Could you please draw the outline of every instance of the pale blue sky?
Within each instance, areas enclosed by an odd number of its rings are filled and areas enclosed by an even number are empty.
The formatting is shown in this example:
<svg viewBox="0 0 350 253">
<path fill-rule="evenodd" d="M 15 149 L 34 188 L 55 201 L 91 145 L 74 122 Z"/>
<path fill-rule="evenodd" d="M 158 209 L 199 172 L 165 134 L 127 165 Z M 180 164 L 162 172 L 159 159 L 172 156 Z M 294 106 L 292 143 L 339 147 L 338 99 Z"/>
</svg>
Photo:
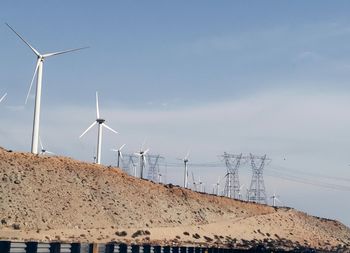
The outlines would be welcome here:
<svg viewBox="0 0 350 253">
<path fill-rule="evenodd" d="M 126 152 L 135 152 L 145 137 L 152 152 L 161 154 L 171 161 L 191 150 L 191 158 L 194 163 L 217 161 L 222 152 L 268 154 L 273 160 L 271 169 L 291 169 L 350 179 L 350 171 L 348 155 L 350 119 L 348 109 L 350 105 L 349 85 L 350 77 L 350 3 L 346 1 L 220 1 L 148 1 L 141 2 L 103 1 L 0 1 L 0 23 L 8 22 L 42 53 L 90 45 L 87 50 L 47 59 L 44 66 L 41 135 L 48 148 L 57 153 L 83 160 L 90 160 L 96 140 L 96 133 L 89 133 L 82 141 L 77 138 L 94 119 L 94 91 L 99 90 L 101 113 L 105 116 L 109 125 L 121 133 L 116 136 L 107 132 L 104 136 L 102 161 L 106 164 L 114 163 L 113 154 L 109 150 L 112 146 L 127 143 Z M 0 106 L 0 114 L 4 121 L 10 123 L 12 128 L 0 127 L 1 146 L 22 151 L 29 151 L 32 121 L 33 97 L 24 108 L 25 97 L 35 65 L 35 55 L 4 25 L 0 25 L 0 96 L 7 90 L 8 96 Z M 321 216 L 338 219 L 350 225 L 348 196 L 350 191 L 341 191 L 300 184 L 271 177 L 272 170 L 266 174 L 267 188 L 270 195 L 276 190 L 287 205 Z M 211 186 L 219 173 L 224 174 L 224 169 L 210 168 L 191 168 Z M 176 173 L 180 168 L 169 168 L 168 181 L 180 183 L 182 173 Z M 250 170 L 246 166 L 242 171 L 242 183 L 249 185 Z M 332 180 L 332 184 L 349 186 L 349 181 Z M 325 178 L 308 178 L 317 181 Z"/>
</svg>

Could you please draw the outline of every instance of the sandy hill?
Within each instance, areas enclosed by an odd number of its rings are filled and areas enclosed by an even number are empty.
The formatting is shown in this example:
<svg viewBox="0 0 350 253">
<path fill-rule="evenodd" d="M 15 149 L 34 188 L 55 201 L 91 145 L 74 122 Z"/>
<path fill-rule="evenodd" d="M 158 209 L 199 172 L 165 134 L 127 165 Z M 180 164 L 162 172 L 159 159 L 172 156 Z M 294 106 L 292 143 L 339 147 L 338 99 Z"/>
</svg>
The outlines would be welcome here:
<svg viewBox="0 0 350 253">
<path fill-rule="evenodd" d="M 238 247 L 251 247 L 262 244 L 268 247 L 294 248 L 303 247 L 310 247 L 322 249 L 332 249 L 350 246 L 350 229 L 336 221 L 314 217 L 290 208 L 278 208 L 199 193 L 169 185 L 162 185 L 132 177 L 116 168 L 90 164 L 63 157 L 52 157 L 38 156 L 26 153 L 18 153 L 0 149 L 0 239 L 53 241 L 51 240 L 102 242 L 117 241 L 142 243 L 175 244 L 187 245 L 191 244 L 228 245 Z"/>
</svg>

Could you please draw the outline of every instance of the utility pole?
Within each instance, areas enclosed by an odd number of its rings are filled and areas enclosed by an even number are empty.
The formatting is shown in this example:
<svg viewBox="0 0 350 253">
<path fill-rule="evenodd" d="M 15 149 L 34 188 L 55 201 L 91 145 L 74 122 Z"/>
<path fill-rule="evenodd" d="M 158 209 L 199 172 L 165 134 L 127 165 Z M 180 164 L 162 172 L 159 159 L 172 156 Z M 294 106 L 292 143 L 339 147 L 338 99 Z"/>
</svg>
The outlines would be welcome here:
<svg viewBox="0 0 350 253">
<path fill-rule="evenodd" d="M 267 204 L 267 199 L 264 181 L 263 176 L 263 171 L 265 164 L 266 160 L 271 160 L 266 157 L 266 155 L 262 156 L 257 156 L 250 154 L 250 159 L 252 171 L 252 177 L 250 187 L 248 194 L 248 200 L 251 201 L 259 203 Z M 256 165 L 256 161 L 259 161 L 259 166 Z"/>
</svg>

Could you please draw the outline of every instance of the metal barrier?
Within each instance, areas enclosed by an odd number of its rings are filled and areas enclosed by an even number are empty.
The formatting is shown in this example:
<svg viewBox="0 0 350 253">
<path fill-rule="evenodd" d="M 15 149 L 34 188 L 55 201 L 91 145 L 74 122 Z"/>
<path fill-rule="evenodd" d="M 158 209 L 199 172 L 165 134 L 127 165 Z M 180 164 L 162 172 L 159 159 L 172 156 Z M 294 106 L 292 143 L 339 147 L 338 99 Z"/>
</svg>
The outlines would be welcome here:
<svg viewBox="0 0 350 253">
<path fill-rule="evenodd" d="M 26 253 L 26 244 L 21 242 L 11 242 L 10 245 L 9 253 Z"/>
</svg>

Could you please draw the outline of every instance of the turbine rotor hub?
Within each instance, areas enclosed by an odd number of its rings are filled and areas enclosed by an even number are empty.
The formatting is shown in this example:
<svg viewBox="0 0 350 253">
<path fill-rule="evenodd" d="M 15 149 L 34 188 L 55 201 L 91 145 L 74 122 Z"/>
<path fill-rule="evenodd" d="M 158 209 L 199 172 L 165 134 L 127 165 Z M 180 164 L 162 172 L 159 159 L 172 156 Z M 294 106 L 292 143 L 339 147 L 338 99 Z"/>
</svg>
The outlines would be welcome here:
<svg viewBox="0 0 350 253">
<path fill-rule="evenodd" d="M 96 121 L 100 124 L 104 123 L 106 121 L 103 119 L 96 119 Z"/>
</svg>

